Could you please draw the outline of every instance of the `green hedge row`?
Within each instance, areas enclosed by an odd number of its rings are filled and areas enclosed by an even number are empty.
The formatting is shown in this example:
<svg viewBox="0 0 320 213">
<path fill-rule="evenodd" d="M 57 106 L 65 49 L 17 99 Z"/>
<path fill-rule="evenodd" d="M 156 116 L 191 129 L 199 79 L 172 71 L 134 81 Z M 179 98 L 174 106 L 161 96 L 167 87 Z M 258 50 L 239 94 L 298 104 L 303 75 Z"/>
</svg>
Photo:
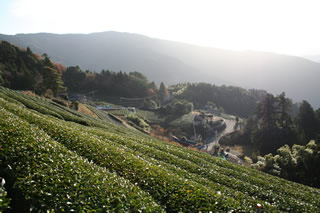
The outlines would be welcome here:
<svg viewBox="0 0 320 213">
<path fill-rule="evenodd" d="M 69 150 L 67 148 L 51 139 L 45 132 L 10 113 L 1 107 L 0 110 L 0 138 L 2 151 L 0 155 L 1 161 L 1 166 L 7 168 L 1 173 L 14 181 L 13 190 L 20 191 L 33 210 L 42 211 L 47 211 L 68 212 L 73 211 L 78 212 L 99 211 L 103 212 L 110 211 L 131 211 L 135 212 L 142 211 L 157 211 L 161 212 L 162 208 L 145 192 L 125 179 L 98 166 L 84 158 Z"/>
</svg>

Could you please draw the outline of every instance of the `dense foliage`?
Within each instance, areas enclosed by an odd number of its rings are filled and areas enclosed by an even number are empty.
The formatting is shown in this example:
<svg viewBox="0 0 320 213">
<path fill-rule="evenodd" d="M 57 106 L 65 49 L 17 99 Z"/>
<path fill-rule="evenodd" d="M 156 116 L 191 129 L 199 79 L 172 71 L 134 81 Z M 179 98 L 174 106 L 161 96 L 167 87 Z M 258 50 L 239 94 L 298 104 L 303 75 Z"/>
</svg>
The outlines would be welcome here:
<svg viewBox="0 0 320 213">
<path fill-rule="evenodd" d="M 202 108 L 211 102 L 215 104 L 218 108 L 221 107 L 225 110 L 226 113 L 237 115 L 243 117 L 247 117 L 253 113 L 254 113 L 258 101 L 262 99 L 266 93 L 265 91 L 255 90 L 246 90 L 239 87 L 225 86 L 220 86 L 213 85 L 206 83 L 195 83 L 191 84 L 187 83 L 185 84 L 181 84 L 175 85 L 170 88 L 171 92 L 179 99 L 185 99 L 190 101 L 195 104 L 195 108 Z"/>
<path fill-rule="evenodd" d="M 131 72 L 128 74 L 124 72 L 114 72 L 107 70 L 102 70 L 101 73 L 96 73 L 88 71 L 84 72 L 77 66 L 75 67 L 68 67 L 66 71 L 63 73 L 63 77 L 64 85 L 68 88 L 70 92 L 86 93 L 92 91 L 98 96 L 102 98 L 109 96 L 133 97 L 145 97 L 154 95 L 157 89 L 154 83 L 150 83 L 144 75 L 138 72 Z"/>
<path fill-rule="evenodd" d="M 171 115 L 181 116 L 182 115 L 187 114 L 193 111 L 194 107 L 193 103 L 190 102 L 185 100 L 174 99 L 174 100 L 167 104 L 161 107 L 158 111 L 158 113 L 162 114 Z"/>
<path fill-rule="evenodd" d="M 319 139 L 315 141 L 313 140 L 304 146 L 300 145 L 293 145 L 291 149 L 288 145 L 286 145 L 278 149 L 276 155 L 269 154 L 258 158 L 260 160 L 258 162 L 252 165 L 253 167 L 268 173 L 282 177 L 286 179 L 301 183 L 315 187 L 320 187 L 320 170 L 317 168 L 320 163 L 320 146 Z"/>
<path fill-rule="evenodd" d="M 318 143 L 311 142 L 307 143 L 311 140 L 315 140 L 320 134 L 320 124 L 319 109 L 315 112 L 311 106 L 307 101 L 303 101 L 300 106 L 297 116 L 293 119 L 289 113 L 292 106 L 292 101 L 285 97 L 284 93 L 275 97 L 268 93 L 263 100 L 257 106 L 256 113 L 249 118 L 243 131 L 234 134 L 221 140 L 224 145 L 239 144 L 255 147 L 260 155 L 265 157 L 258 157 L 258 162 L 253 166 L 271 174 L 278 175 L 284 178 L 313 186 L 319 187 L 319 175 L 314 167 L 320 163 L 318 154 L 319 150 Z M 249 156 L 254 158 L 257 156 Z"/>
<path fill-rule="evenodd" d="M 44 95 L 56 95 L 60 92 L 64 91 L 65 89 L 61 80 L 62 69 L 64 69 L 61 65 L 52 63 L 46 54 L 44 54 L 42 59 L 31 51 L 29 47 L 27 50 L 23 50 L 4 41 L 0 41 L 0 85 L 10 88 L 20 90 L 30 90 L 34 91 L 39 94 Z"/>
<path fill-rule="evenodd" d="M 14 209 L 18 208 L 17 197 L 23 203 L 23 207 L 43 211 L 49 210 L 61 211 L 115 211 L 119 210 L 128 211 L 148 211 L 158 212 L 163 210 L 171 212 L 220 211 L 225 212 L 229 211 L 244 212 L 256 211 L 257 203 L 262 204 L 264 211 L 289 211 L 312 212 L 320 210 L 320 190 L 291 182 L 262 173 L 258 171 L 241 167 L 203 153 L 185 149 L 175 145 L 162 142 L 136 131 L 117 126 L 106 120 L 95 119 L 80 115 L 76 112 L 35 97 L 28 96 L 2 88 L 0 92 L 0 133 L 2 151 L 1 156 L 1 176 L 12 181 L 7 188 L 9 198 L 13 198 L 10 206 Z M 81 124 L 87 119 L 86 125 Z M 66 122 L 65 118 L 73 122 Z"/>
</svg>

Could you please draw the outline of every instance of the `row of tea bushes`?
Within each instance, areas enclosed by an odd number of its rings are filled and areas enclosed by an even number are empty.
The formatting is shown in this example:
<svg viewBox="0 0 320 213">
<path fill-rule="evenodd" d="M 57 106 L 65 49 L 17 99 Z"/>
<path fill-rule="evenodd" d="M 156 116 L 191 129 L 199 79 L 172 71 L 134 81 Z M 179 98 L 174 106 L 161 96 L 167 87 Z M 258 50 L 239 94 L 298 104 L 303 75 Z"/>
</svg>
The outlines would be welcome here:
<svg viewBox="0 0 320 213">
<path fill-rule="evenodd" d="M 69 150 L 67 148 L 51 139 L 45 132 L 12 114 L 0 107 L 0 116 L 1 168 L 7 168 L 1 171 L 2 175 L 14 181 L 11 191 L 22 194 L 28 207 L 37 211 L 46 211 L 69 212 L 73 211 L 78 212 L 99 211 L 103 212 L 110 211 L 157 211 L 161 212 L 162 208 L 145 192 L 125 179 L 100 167 L 84 158 Z"/>
</svg>

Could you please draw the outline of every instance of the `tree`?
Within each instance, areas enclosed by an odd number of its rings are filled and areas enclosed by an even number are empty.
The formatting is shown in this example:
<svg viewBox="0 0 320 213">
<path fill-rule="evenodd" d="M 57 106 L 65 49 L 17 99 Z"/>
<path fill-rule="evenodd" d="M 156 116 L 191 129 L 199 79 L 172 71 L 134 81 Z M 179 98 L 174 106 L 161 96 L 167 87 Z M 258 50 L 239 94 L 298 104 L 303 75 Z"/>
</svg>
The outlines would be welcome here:
<svg viewBox="0 0 320 213">
<path fill-rule="evenodd" d="M 86 80 L 86 74 L 78 66 L 74 67 L 68 67 L 66 71 L 63 73 L 62 78 L 65 86 L 71 91 L 79 91 L 83 85 L 85 80 Z"/>
<path fill-rule="evenodd" d="M 304 135 L 304 139 L 306 142 L 316 138 L 316 135 L 318 127 L 318 121 L 317 121 L 315 113 L 312 107 L 308 102 L 304 100 L 301 105 L 299 111 L 298 115 L 296 119 L 296 124 L 300 133 Z"/>
<path fill-rule="evenodd" d="M 317 168 L 320 163 L 320 148 L 319 137 L 317 140 L 313 140 L 304 146 L 300 145 L 293 145 L 291 149 L 288 145 L 280 147 L 277 151 L 277 153 L 274 157 L 272 154 L 265 155 L 264 157 L 259 157 L 264 164 L 263 168 L 262 170 L 270 174 L 279 176 L 286 179 L 308 185 L 315 187 L 320 187 L 320 170 Z M 257 165 L 253 165 L 254 167 Z"/>
<path fill-rule="evenodd" d="M 255 122 L 259 124 L 256 125 L 248 122 L 246 129 L 246 133 L 253 143 L 260 147 L 259 149 L 261 154 L 275 153 L 278 148 L 286 144 L 291 145 L 294 143 L 298 143 L 298 137 L 295 129 L 292 123 L 291 117 L 288 112 L 291 106 L 291 100 L 286 98 L 284 93 L 275 98 L 272 94 L 267 94 L 263 100 L 258 104 L 257 109 L 256 116 L 256 120 Z"/>
<path fill-rule="evenodd" d="M 1 62 L 0 65 L 0 86 L 2 86 L 6 83 L 5 82 L 2 76 L 3 74 L 4 66 Z"/>
<path fill-rule="evenodd" d="M 41 93 L 44 94 L 50 89 L 55 97 L 57 95 L 61 92 L 65 91 L 65 88 L 63 87 L 63 83 L 61 79 L 61 77 L 57 70 L 47 66 L 45 66 L 42 71 L 43 80 L 41 84 Z"/>
<path fill-rule="evenodd" d="M 292 106 L 292 100 L 289 99 L 285 97 L 285 93 L 283 92 L 277 97 L 279 108 L 279 114 L 280 112 L 279 120 L 280 126 L 284 128 L 292 125 L 292 120 L 290 114 L 289 116 L 289 112 Z"/>
<path fill-rule="evenodd" d="M 12 45 L 8 42 L 4 41 L 1 41 L 0 44 L 0 61 L 4 62 L 8 62 L 12 63 L 12 62 L 14 63 L 17 57 L 17 51 L 19 51 L 16 47 Z"/>
<path fill-rule="evenodd" d="M 144 103 L 144 108 L 149 109 L 157 109 L 157 103 L 155 101 L 151 100 L 145 100 Z"/>
<path fill-rule="evenodd" d="M 317 136 L 320 135 L 320 108 L 316 110 L 315 113 L 318 124 L 317 125 L 318 127 L 317 132 Z"/>
<path fill-rule="evenodd" d="M 194 106 L 192 102 L 188 102 L 186 106 L 186 113 L 189 113 L 193 111 L 194 110 Z"/>
<path fill-rule="evenodd" d="M 266 128 L 269 129 L 275 126 L 275 116 L 276 112 L 275 99 L 273 95 L 271 94 L 267 94 L 263 100 L 258 104 L 257 109 L 257 117 L 259 121 L 260 119 L 262 128 Z"/>
<path fill-rule="evenodd" d="M 163 82 L 160 83 L 159 94 L 161 102 L 165 101 L 168 96 L 168 91 L 166 87 Z"/>
<path fill-rule="evenodd" d="M 45 52 L 42 56 L 43 60 L 42 58 L 42 63 L 44 66 L 48 66 L 49 67 L 54 68 L 54 66 L 49 57 Z"/>
<path fill-rule="evenodd" d="M 144 81 L 147 82 L 148 81 L 146 76 L 139 72 L 135 71 L 136 72 L 130 72 L 129 75 L 130 77 L 134 77 Z"/>
</svg>

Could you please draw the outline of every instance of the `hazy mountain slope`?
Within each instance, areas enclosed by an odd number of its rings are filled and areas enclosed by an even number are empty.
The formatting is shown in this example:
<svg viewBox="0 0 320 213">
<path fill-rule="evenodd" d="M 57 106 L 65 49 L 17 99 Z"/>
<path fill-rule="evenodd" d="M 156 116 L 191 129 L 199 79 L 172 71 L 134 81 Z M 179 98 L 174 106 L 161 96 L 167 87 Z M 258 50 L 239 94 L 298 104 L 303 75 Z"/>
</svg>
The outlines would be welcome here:
<svg viewBox="0 0 320 213">
<path fill-rule="evenodd" d="M 13 36 L 0 35 L 0 40 L 6 40 L 24 48 L 28 46 L 35 52 L 41 53 L 48 53 L 53 59 L 66 65 L 79 65 L 84 69 L 99 71 L 103 69 L 110 69 L 114 71 L 139 71 L 145 74 L 148 78 L 157 82 L 163 81 L 168 84 L 188 81 L 193 82 L 202 81 L 211 83 L 232 85 L 250 88 L 264 89 L 275 94 L 285 91 L 287 95 L 297 101 L 304 99 L 308 100 L 315 107 L 320 107 L 320 99 L 317 93 L 318 88 L 317 81 L 320 77 L 320 64 L 302 58 L 290 56 L 259 52 L 240 52 L 197 46 L 151 38 L 135 34 L 111 32 L 104 33 L 59 35 L 53 34 L 20 34 Z"/>
<path fill-rule="evenodd" d="M 304 57 L 318 63 L 320 63 L 320 55 L 307 55 L 305 56 Z"/>
</svg>

